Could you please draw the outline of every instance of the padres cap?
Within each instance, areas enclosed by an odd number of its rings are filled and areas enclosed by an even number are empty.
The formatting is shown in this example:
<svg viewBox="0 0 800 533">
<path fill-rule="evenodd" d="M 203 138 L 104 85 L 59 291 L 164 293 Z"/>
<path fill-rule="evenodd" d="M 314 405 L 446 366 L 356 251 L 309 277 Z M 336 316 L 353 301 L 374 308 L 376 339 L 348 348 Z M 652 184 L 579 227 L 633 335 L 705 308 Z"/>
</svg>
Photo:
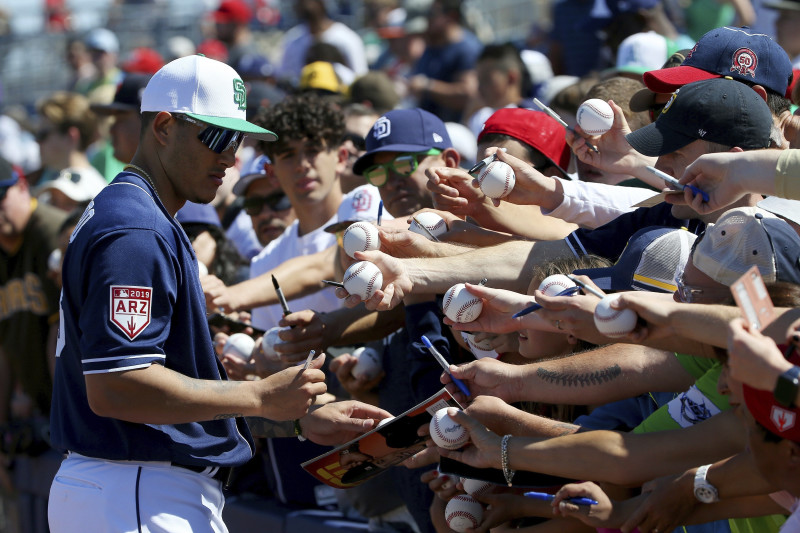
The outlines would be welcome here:
<svg viewBox="0 0 800 533">
<path fill-rule="evenodd" d="M 558 122 L 542 111 L 519 108 L 504 108 L 493 113 L 485 123 L 478 137 L 479 144 L 486 135 L 494 133 L 508 135 L 532 147 L 542 153 L 553 164 L 565 172 L 570 163 L 571 151 L 565 140 L 564 129 Z"/>
<path fill-rule="evenodd" d="M 688 260 L 696 235 L 685 230 L 666 227 L 648 227 L 638 231 L 632 236 L 616 263 L 611 267 L 575 270 L 572 274 L 589 276 L 600 289 L 619 291 L 637 290 L 674 293 L 677 289 L 675 282 L 676 276 L 684 267 Z"/>
<path fill-rule="evenodd" d="M 243 169 L 239 179 L 234 185 L 232 192 L 238 196 L 243 196 L 246 192 L 251 183 L 257 180 L 268 178 L 265 166 L 271 162 L 268 156 L 262 154 L 252 159 Z"/>
<path fill-rule="evenodd" d="M 193 55 L 174 60 L 163 67 L 154 75 L 143 92 L 141 108 L 142 112 L 165 112 L 181 113 L 211 125 L 242 132 L 260 140 L 273 141 L 278 138 L 275 134 L 246 120 L 246 90 L 243 82 L 234 69 L 224 63 L 199 55 Z"/>
<path fill-rule="evenodd" d="M 774 435 L 796 442 L 800 442 L 800 421 L 798 417 L 800 411 L 797 407 L 787 408 L 776 401 L 773 391 L 765 391 L 756 389 L 743 382 L 743 394 L 746 407 L 757 422 Z M 795 365 L 800 365 L 800 356 L 795 348 L 787 360 Z M 784 345 L 777 346 L 786 355 L 788 346 Z"/>
<path fill-rule="evenodd" d="M 361 175 L 367 168 L 371 166 L 376 153 L 387 151 L 413 153 L 436 149 L 444 150 L 453 146 L 444 122 L 430 112 L 417 108 L 390 111 L 379 118 L 372 127 L 365 138 L 366 144 L 366 153 L 356 161 L 353 167 L 354 174 Z"/>
<path fill-rule="evenodd" d="M 738 147 L 747 150 L 766 148 L 770 146 L 770 132 L 773 124 L 771 112 L 762 98 L 748 86 L 729 79 L 716 78 L 689 84 L 676 90 L 655 122 L 626 135 L 628 141 L 635 150 L 647 156 L 659 156 L 673 152 L 696 140 L 702 139 L 727 146 Z"/>
<path fill-rule="evenodd" d="M 784 95 L 792 76 L 792 67 L 790 59 L 782 47 L 766 35 L 752 32 L 749 28 L 721 27 L 708 32 L 700 39 L 688 54 L 682 65 L 678 67 L 647 72 L 643 76 L 644 83 L 651 90 L 658 93 L 669 93 L 686 84 L 702 80 L 727 76 L 742 82 L 762 85 L 776 94 Z"/>
</svg>

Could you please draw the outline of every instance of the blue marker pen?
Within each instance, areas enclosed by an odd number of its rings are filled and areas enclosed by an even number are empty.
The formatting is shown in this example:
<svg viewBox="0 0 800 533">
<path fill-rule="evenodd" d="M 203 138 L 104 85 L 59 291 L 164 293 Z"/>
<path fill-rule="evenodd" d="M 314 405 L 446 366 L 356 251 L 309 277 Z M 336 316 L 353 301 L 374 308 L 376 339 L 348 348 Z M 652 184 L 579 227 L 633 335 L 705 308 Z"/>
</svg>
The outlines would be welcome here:
<svg viewBox="0 0 800 533">
<path fill-rule="evenodd" d="M 444 370 L 451 378 L 456 385 L 467 397 L 471 397 L 471 394 L 465 384 L 460 380 L 452 376 L 449 369 L 449 365 L 444 358 L 432 344 L 427 337 L 423 335 L 421 339 L 423 343 L 429 351 L 434 357 Z"/>
<path fill-rule="evenodd" d="M 382 217 L 383 211 L 383 202 L 382 199 L 379 203 L 378 209 L 377 220 L 377 226 L 381 226 Z"/>
<path fill-rule="evenodd" d="M 538 492 L 526 492 L 523 496 L 544 501 L 552 502 L 555 498 L 553 494 Z M 577 497 L 573 498 L 568 498 L 564 501 L 578 505 L 584 505 L 588 506 L 592 505 L 596 505 L 599 503 L 593 499 L 582 497 Z"/>
<path fill-rule="evenodd" d="M 531 305 L 512 315 L 512 318 L 518 318 L 525 315 L 538 310 L 542 308 L 541 304 L 535 303 Z M 555 296 L 571 296 L 578 292 L 582 288 L 579 286 L 573 286 L 575 287 L 570 287 L 560 292 Z"/>
</svg>

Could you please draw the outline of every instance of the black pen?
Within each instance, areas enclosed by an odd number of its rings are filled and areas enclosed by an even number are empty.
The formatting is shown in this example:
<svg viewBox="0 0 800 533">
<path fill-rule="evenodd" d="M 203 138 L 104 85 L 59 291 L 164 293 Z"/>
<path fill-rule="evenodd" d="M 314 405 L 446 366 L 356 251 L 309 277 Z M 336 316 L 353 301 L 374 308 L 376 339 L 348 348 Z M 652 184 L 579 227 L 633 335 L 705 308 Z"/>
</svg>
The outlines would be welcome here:
<svg viewBox="0 0 800 533">
<path fill-rule="evenodd" d="M 274 275 L 271 275 L 272 282 L 278 296 L 280 302 L 281 308 L 282 306 L 284 316 L 291 314 L 291 312 L 288 306 L 287 302 L 281 289 Z"/>
<path fill-rule="evenodd" d="M 323 283 L 333 286 L 338 287 L 344 288 L 344 284 L 340 282 L 333 281 L 327 280 L 322 280 Z"/>
</svg>

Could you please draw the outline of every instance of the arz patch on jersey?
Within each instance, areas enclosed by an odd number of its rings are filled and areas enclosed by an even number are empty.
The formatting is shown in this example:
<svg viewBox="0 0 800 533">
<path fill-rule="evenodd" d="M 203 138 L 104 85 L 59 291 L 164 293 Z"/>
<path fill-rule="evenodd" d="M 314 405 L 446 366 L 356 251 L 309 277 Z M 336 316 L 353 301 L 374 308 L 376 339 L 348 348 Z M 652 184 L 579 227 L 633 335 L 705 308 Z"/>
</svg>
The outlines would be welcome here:
<svg viewBox="0 0 800 533">
<path fill-rule="evenodd" d="M 120 286 L 110 286 L 110 321 L 126 335 L 130 340 L 134 340 L 150 323 L 151 317 L 152 287 Z"/>
</svg>

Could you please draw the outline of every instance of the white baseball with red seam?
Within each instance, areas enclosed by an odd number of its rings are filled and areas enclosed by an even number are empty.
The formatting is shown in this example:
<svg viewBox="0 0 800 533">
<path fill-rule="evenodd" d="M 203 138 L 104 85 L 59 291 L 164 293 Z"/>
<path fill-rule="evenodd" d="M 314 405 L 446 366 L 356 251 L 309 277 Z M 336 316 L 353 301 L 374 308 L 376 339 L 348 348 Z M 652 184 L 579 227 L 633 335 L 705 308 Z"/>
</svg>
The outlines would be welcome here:
<svg viewBox="0 0 800 533">
<path fill-rule="evenodd" d="M 461 494 L 452 498 L 447 504 L 445 510 L 445 516 L 448 527 L 459 533 L 463 533 L 469 528 L 476 528 L 481 522 L 483 518 L 483 505 L 470 495 L 462 495 Z"/>
<path fill-rule="evenodd" d="M 466 288 L 464 283 L 458 283 L 450 288 L 445 294 L 443 300 L 443 311 L 445 315 L 453 321 L 459 323 L 464 323 L 471 322 L 478 318 L 482 310 L 482 303 L 481 299 L 469 292 Z"/>
<path fill-rule="evenodd" d="M 416 233 L 424 236 L 430 240 L 430 236 L 420 226 L 420 224 L 426 228 L 433 236 L 438 237 L 448 231 L 448 228 L 444 219 L 439 214 L 427 211 L 414 215 L 415 221 L 414 219 L 410 225 L 409 230 Z"/>
<path fill-rule="evenodd" d="M 255 344 L 254 339 L 248 335 L 243 333 L 235 333 L 229 337 L 223 349 L 223 354 L 234 356 L 244 361 L 249 361 Z"/>
<path fill-rule="evenodd" d="M 515 185 L 515 175 L 512 167 L 503 161 L 495 160 L 484 167 L 480 172 L 477 178 L 481 190 L 487 197 L 495 199 L 501 199 L 508 195 L 513 189 Z"/>
<path fill-rule="evenodd" d="M 480 342 L 475 342 L 475 335 L 464 331 L 461 331 L 462 338 L 467 345 L 471 353 L 478 359 L 488 357 L 496 359 L 499 357 L 499 353 L 492 347 L 492 339 L 485 339 Z"/>
<path fill-rule="evenodd" d="M 594 321 L 597 328 L 600 333 L 608 337 L 621 337 L 633 331 L 637 323 L 638 318 L 635 312 L 629 308 L 618 310 L 610 307 L 611 303 L 619 298 L 621 294 L 614 294 L 603 297 L 597 305 L 594 312 Z"/>
<path fill-rule="evenodd" d="M 469 478 L 462 477 L 461 481 L 463 489 L 468 495 L 475 497 L 479 496 L 491 490 L 494 486 L 494 484 L 485 481 Z"/>
<path fill-rule="evenodd" d="M 603 100 L 599 99 L 589 99 L 581 104 L 578 109 L 576 115 L 577 121 L 583 131 L 589 135 L 601 135 L 610 130 L 613 124 L 614 116 L 613 110 L 609 104 Z"/>
<path fill-rule="evenodd" d="M 383 282 L 382 273 L 376 265 L 367 261 L 363 261 L 352 264 L 345 272 L 343 282 L 345 290 L 352 295 L 357 295 L 363 300 L 369 299 L 376 291 L 382 287 Z"/>
<path fill-rule="evenodd" d="M 443 408 L 436 411 L 431 420 L 429 427 L 430 435 L 434 443 L 439 447 L 451 450 L 455 450 L 460 448 L 469 441 L 469 433 L 465 428 L 456 422 L 447 414 L 448 408 Z"/>
<path fill-rule="evenodd" d="M 283 342 L 279 336 L 280 332 L 291 328 L 278 327 L 274 327 L 267 330 L 262 339 L 262 350 L 267 358 L 274 361 L 280 360 L 280 355 L 274 348 L 277 343 Z"/>
<path fill-rule="evenodd" d="M 346 254 L 353 259 L 355 252 L 362 252 L 380 249 L 380 241 L 377 227 L 368 222 L 355 222 L 346 229 L 342 237 L 342 244 Z"/>
<path fill-rule="evenodd" d="M 353 351 L 352 356 L 356 357 L 357 361 L 351 370 L 351 374 L 357 379 L 363 377 L 370 380 L 378 376 L 382 370 L 382 361 L 377 351 L 369 347 L 361 347 Z"/>
<path fill-rule="evenodd" d="M 564 274 L 555 274 L 544 278 L 537 289 L 547 296 L 555 296 L 567 289 L 576 286 L 576 283 Z"/>
</svg>

